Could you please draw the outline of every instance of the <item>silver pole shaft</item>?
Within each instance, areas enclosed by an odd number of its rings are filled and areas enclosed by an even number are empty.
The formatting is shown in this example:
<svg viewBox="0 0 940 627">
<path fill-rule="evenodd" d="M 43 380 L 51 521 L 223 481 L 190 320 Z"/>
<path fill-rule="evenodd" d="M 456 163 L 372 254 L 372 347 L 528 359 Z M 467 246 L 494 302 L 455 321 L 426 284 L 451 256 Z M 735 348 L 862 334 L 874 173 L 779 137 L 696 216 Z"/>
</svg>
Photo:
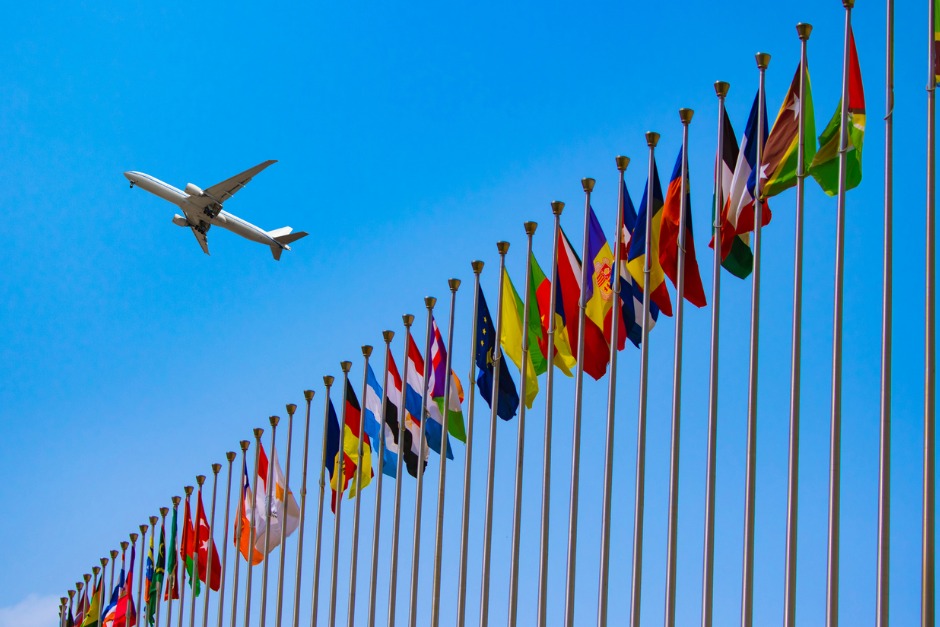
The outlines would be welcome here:
<svg viewBox="0 0 940 627">
<path fill-rule="evenodd" d="M 417 627 L 418 580 L 420 563 L 420 546 L 422 517 L 424 464 L 419 463 L 417 474 L 416 489 L 413 552 L 411 572 L 409 614 L 409 627 Z M 432 297 L 425 297 L 427 311 L 426 340 L 424 355 L 425 360 L 422 387 L 421 410 L 420 442 L 419 450 L 423 451 L 426 444 L 426 429 L 429 416 L 427 405 L 429 374 L 431 366 L 431 359 L 430 352 L 432 335 L 433 308 L 437 300 Z M 446 440 L 446 433 L 443 433 L 442 440 Z"/>
<path fill-rule="evenodd" d="M 306 409 L 302 467 L 302 473 L 300 497 L 300 515 L 299 519 L 295 579 L 294 598 L 292 620 L 292 627 L 298 627 L 300 612 L 300 597 L 302 570 L 302 561 L 304 545 L 306 498 L 307 492 L 307 481 L 311 404 L 314 394 L 314 390 L 305 390 L 304 394 L 306 403 Z M 324 467 L 321 463 L 321 473 Z"/>
<path fill-rule="evenodd" d="M 166 578 L 164 572 L 164 578 L 156 592 L 156 599 L 151 598 L 151 602 L 156 604 L 154 622 L 155 625 L 159 626 L 161 616 L 160 612 L 162 604 L 161 599 L 163 592 L 160 588 L 164 588 L 163 583 L 166 583 Z M 161 529 L 165 540 L 165 514 L 161 509 Z M 158 559 L 159 551 L 159 540 L 155 548 L 157 552 L 155 556 L 155 564 Z"/>
<path fill-rule="evenodd" d="M 475 402 L 475 375 L 477 339 L 476 331 L 479 304 L 478 299 L 480 276 L 484 265 L 482 261 L 473 261 L 471 265 L 474 273 L 474 285 L 473 308 L 471 334 L 470 367 L 468 377 L 468 391 L 467 395 L 468 403 L 464 474 L 462 506 L 458 584 L 457 612 L 456 623 L 457 627 L 465 627 L 465 613 L 466 605 L 468 541 L 470 514 L 470 495 L 473 429 Z"/>
<path fill-rule="evenodd" d="M 753 586 L 757 448 L 758 375 L 760 302 L 760 273 L 762 220 L 763 202 L 760 197 L 760 185 L 758 181 L 754 190 L 754 225 L 751 326 L 749 361 L 745 495 L 744 544 L 742 576 L 743 584 L 741 617 L 742 627 L 752 627 L 753 615 Z M 758 53 L 757 58 L 759 73 L 759 93 L 756 161 L 755 167 L 759 169 L 762 163 L 765 138 L 764 132 L 765 88 L 765 72 L 771 56 Z"/>
<path fill-rule="evenodd" d="M 927 97 L 927 186 L 926 203 L 925 346 L 924 437 L 923 518 L 922 557 L 922 586 L 921 625 L 933 627 L 935 621 L 935 417 L 936 313 L 935 302 L 936 279 L 935 222 L 936 144 L 936 119 L 935 96 L 936 72 L 933 44 L 936 15 L 935 3 L 930 0 L 928 12 L 931 45 L 929 52 L 929 71 Z"/>
<path fill-rule="evenodd" d="M 594 183 L 594 179 L 581 179 L 585 194 L 584 229 L 582 253 L 581 294 L 579 300 L 579 329 L 575 383 L 575 400 L 573 420 L 572 453 L 572 469 L 570 489 L 569 520 L 565 599 L 565 626 L 570 627 L 575 624 L 574 610 L 575 598 L 579 485 L 581 421 L 583 386 L 585 340 L 586 304 L 585 298 L 587 282 L 589 278 L 587 254 L 590 205 L 590 198 Z"/>
<path fill-rule="evenodd" d="M 177 573 L 179 569 L 178 556 L 175 569 L 171 580 L 169 571 L 165 572 L 166 581 L 167 599 L 166 627 L 170 627 L 172 622 L 174 594 L 176 590 L 177 578 Z M 178 514 L 178 507 L 179 503 L 174 503 L 174 515 Z M 170 552 L 166 553 L 167 562 L 169 562 Z M 183 598 L 181 594 L 180 599 L 181 605 Z M 104 572 L 102 572 L 102 577 L 104 576 Z"/>
<path fill-rule="evenodd" d="M 231 602 L 232 606 L 230 621 L 230 627 L 236 627 L 237 615 L 240 561 L 238 558 L 244 526 L 243 522 L 245 517 L 242 513 L 244 506 L 244 499 L 243 488 L 240 487 L 238 491 L 239 504 L 236 509 L 238 513 L 235 525 L 235 535 L 234 542 L 236 547 L 236 552 L 234 556 L 234 566 L 232 586 L 232 598 Z M 240 443 L 242 451 L 242 468 L 247 468 L 247 450 L 251 443 L 247 440 Z M 250 556 L 247 561 L 250 569 Z M 249 515 L 245 511 L 244 515 Z"/>
<path fill-rule="evenodd" d="M 511 545 L 509 606 L 508 611 L 508 625 L 515 625 L 518 607 L 519 548 L 520 540 L 524 462 L 525 427 L 527 383 L 529 362 L 528 322 L 531 308 L 530 289 L 529 285 L 531 272 L 532 238 L 537 226 L 535 222 L 525 222 L 525 229 L 527 237 L 526 275 L 524 283 L 525 296 L 524 294 L 520 375 L 521 381 L 521 401 L 517 429 L 517 451 L 516 456 Z"/>
<path fill-rule="evenodd" d="M 236 457 L 236 452 L 229 452 L 225 455 L 228 462 L 228 472 L 224 521 L 223 528 L 223 550 L 221 559 L 220 582 L 220 587 L 218 592 L 217 627 L 222 627 L 226 569 L 227 561 L 229 518 L 231 502 L 231 493 L 233 469 L 233 463 Z M 206 622 L 204 619 L 204 627 L 206 627 Z"/>
<path fill-rule="evenodd" d="M 393 520 L 390 565 L 388 613 L 388 627 L 394 627 L 396 620 L 399 542 L 400 526 L 401 495 L 404 449 L 404 439 L 406 419 L 406 403 L 408 367 L 408 358 L 410 342 L 410 329 L 414 319 L 414 315 L 406 314 L 403 319 L 405 329 L 404 348 L 404 357 L 402 367 L 402 379 L 401 401 L 399 421 L 399 453 L 396 463 L 396 479 L 393 513 Z M 424 464 L 423 449 L 419 449 L 419 466 Z"/>
<path fill-rule="evenodd" d="M 364 360 L 360 407 L 360 414 L 357 449 L 356 492 L 354 503 L 354 512 L 352 536 L 352 546 L 350 560 L 350 580 L 348 598 L 347 623 L 348 627 L 355 627 L 356 596 L 358 567 L 359 525 L 361 506 L 362 482 L 363 474 L 362 469 L 364 454 L 364 447 L 363 443 L 364 435 L 365 399 L 368 382 L 367 376 L 369 360 L 372 352 L 372 346 L 362 346 Z M 369 461 L 371 473 L 371 455 Z"/>
<path fill-rule="evenodd" d="M 373 627 L 375 623 L 378 555 L 379 550 L 383 478 L 384 468 L 386 417 L 386 406 L 388 395 L 388 388 L 387 384 L 390 352 L 390 343 L 395 333 L 388 330 L 382 332 L 386 347 L 385 356 L 385 364 L 383 370 L 382 395 L 380 409 L 381 414 L 378 449 L 378 462 L 377 483 L 375 493 L 375 504 L 371 567 L 369 593 L 368 626 Z M 396 474 L 396 481 L 401 478 Z M 365 405 L 365 398 L 362 403 Z"/>
<path fill-rule="evenodd" d="M 136 601 L 134 607 L 137 613 L 139 623 L 141 623 L 140 618 L 142 611 L 142 597 L 143 567 L 146 557 L 146 547 L 147 525 L 140 525 L 141 550 L 139 556 L 137 583 L 137 589 L 135 597 Z M 71 599 L 70 601 L 70 609 L 71 607 Z"/>
<path fill-rule="evenodd" d="M 318 485 L 319 490 L 314 561 L 314 575 L 312 587 L 312 601 L 310 627 L 315 627 L 318 623 L 318 613 L 320 569 L 321 561 L 323 514 L 323 507 L 325 488 L 326 450 L 327 442 L 330 403 L 330 391 L 334 380 L 333 376 L 327 375 L 323 377 L 326 390 L 324 408 L 323 435 L 322 439 L 320 473 Z"/>
<path fill-rule="evenodd" d="M 255 455 L 254 472 L 249 478 L 249 485 L 251 489 L 251 511 L 249 515 L 249 543 L 247 549 L 246 568 L 245 615 L 244 627 L 251 627 L 251 596 L 256 535 L 256 519 L 255 512 L 257 500 L 257 479 L 260 457 L 262 428 L 256 428 L 254 432 L 256 440 L 255 445 L 256 454 Z"/>
<path fill-rule="evenodd" d="M 493 495 L 495 472 L 496 429 L 498 414 L 499 383 L 502 353 L 500 346 L 501 330 L 502 330 L 501 317 L 503 294 L 503 285 L 502 276 L 505 266 L 505 256 L 509 248 L 509 242 L 497 242 L 500 259 L 496 314 L 494 322 L 495 334 L 492 360 L 493 366 L 493 381 L 491 399 L 491 420 L 489 434 L 489 444 L 484 529 L 484 539 L 481 582 L 480 627 L 484 627 L 488 624 L 490 571 L 491 566 L 492 523 L 493 513 Z"/>
<path fill-rule="evenodd" d="M 555 347 L 554 338 L 556 332 L 555 321 L 555 309 L 557 305 L 557 288 L 558 242 L 560 227 L 560 216 L 565 206 L 563 202 L 553 201 L 551 205 L 554 219 L 551 277 L 551 286 L 547 349 L 546 359 L 548 366 L 546 377 L 545 422 L 543 452 L 544 456 L 543 463 L 538 586 L 538 600 L 537 623 L 538 627 L 545 627 L 547 622 L 549 531 L 551 485 L 553 396 Z"/>
<path fill-rule="evenodd" d="M 806 175 L 804 145 L 805 141 L 805 127 L 807 67 L 807 43 L 811 26 L 800 23 L 797 28 L 801 43 L 797 168 L 795 230 L 793 313 L 791 349 L 790 407 L 786 544 L 785 575 L 784 627 L 795 627 L 796 615 L 796 597 L 798 514 L 799 443 L 801 392 L 802 294 L 803 260 L 804 193 Z"/>
<path fill-rule="evenodd" d="M 193 567 L 191 579 L 192 594 L 190 604 L 190 619 L 189 623 L 190 627 L 195 627 L 196 586 L 199 579 L 198 546 L 198 528 L 197 524 L 198 510 L 197 505 L 193 521 L 193 542 L 194 546 Z M 201 502 L 203 484 L 201 481 L 198 485 L 198 502 Z M 207 578 L 207 588 L 208 586 L 208 576 Z"/>
<path fill-rule="evenodd" d="M 275 627 L 281 627 L 283 606 L 284 579 L 286 550 L 288 512 L 287 507 L 287 500 L 290 493 L 290 482 L 292 447 L 293 417 L 296 406 L 291 404 L 287 409 L 288 413 L 288 426 L 287 451 L 285 465 L 285 483 L 282 494 L 280 514 L 281 518 L 281 537 L 278 572 L 275 623 Z"/>
<path fill-rule="evenodd" d="M 263 562 L 259 627 L 264 627 L 266 620 L 268 583 L 268 572 L 271 548 L 270 544 L 271 538 L 271 518 L 273 497 L 275 447 L 276 443 L 276 430 L 279 418 L 273 415 L 270 420 L 272 426 L 270 454 L 268 460 L 268 464 L 266 480 L 266 500 L 264 553 Z M 280 533 L 283 537 L 283 525 Z"/>
<path fill-rule="evenodd" d="M 185 559 L 180 556 L 177 566 L 180 572 L 180 599 L 177 623 L 178 627 L 183 627 L 183 622 L 185 609 L 186 589 L 187 572 L 186 570 Z M 186 504 L 190 505 L 192 486 L 186 496 Z M 184 543 L 181 541 L 178 549 L 184 549 Z M 183 538 L 186 532 L 181 532 L 180 537 Z M 185 520 L 184 522 L 184 530 L 185 528 Z"/>
<path fill-rule="evenodd" d="M 333 473 L 339 473 L 339 478 L 335 501 L 334 524 L 334 534 L 331 577 L 331 586 L 329 612 L 329 619 L 328 623 L 330 627 L 335 627 L 338 578 L 338 566 L 342 499 L 346 483 L 345 472 L 344 447 L 343 442 L 346 414 L 345 394 L 351 362 L 345 361 L 340 363 L 343 371 L 343 378 L 342 391 L 343 397 L 340 422 L 340 446 L 337 456 L 338 460 Z"/>
<path fill-rule="evenodd" d="M 431 623 L 433 627 L 438 627 L 440 618 L 440 602 L 441 572 L 443 545 L 443 530 L 447 456 L 449 403 L 452 381 L 451 373 L 456 294 L 460 284 L 458 279 L 453 278 L 448 281 L 451 292 L 450 315 L 448 330 L 446 369 L 444 392 L 444 399 L 442 413 L 442 434 L 438 494 L 438 501 L 435 538 L 434 565 L 432 582 L 432 606 Z"/>
<path fill-rule="evenodd" d="M 619 172 L 618 203 L 614 240 L 613 289 L 613 306 L 610 343 L 610 373 L 608 383 L 608 399 L 605 447 L 602 512 L 601 551 L 599 571 L 598 616 L 597 622 L 598 627 L 605 627 L 607 623 L 611 512 L 612 496 L 613 448 L 616 393 L 619 320 L 622 316 L 620 295 L 622 289 L 620 272 L 621 260 L 624 202 L 624 173 L 629 161 L 626 157 L 617 156 L 616 161 Z"/>
<path fill-rule="evenodd" d="M 649 152 L 647 191 L 647 201 L 645 217 L 643 316 L 641 328 L 641 345 L 640 378 L 638 398 L 638 426 L 633 545 L 632 549 L 631 592 L 629 622 L 630 627 L 639 627 L 641 600 L 643 534 L 644 528 L 645 474 L 648 365 L 649 347 L 649 326 L 651 293 L 650 284 L 653 196 L 655 169 L 654 152 L 659 139 L 659 133 L 648 132 L 646 136 Z"/>
</svg>

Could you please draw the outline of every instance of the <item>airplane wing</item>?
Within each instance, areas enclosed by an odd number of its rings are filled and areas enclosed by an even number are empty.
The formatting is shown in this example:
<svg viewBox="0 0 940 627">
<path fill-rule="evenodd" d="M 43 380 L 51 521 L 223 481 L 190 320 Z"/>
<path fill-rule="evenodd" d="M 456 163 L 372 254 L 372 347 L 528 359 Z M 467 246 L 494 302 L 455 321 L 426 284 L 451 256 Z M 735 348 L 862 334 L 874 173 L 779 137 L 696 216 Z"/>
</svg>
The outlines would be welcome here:
<svg viewBox="0 0 940 627">
<path fill-rule="evenodd" d="M 210 227 L 210 224 L 206 222 L 201 222 L 201 227 L 199 228 L 191 225 L 191 229 L 199 244 L 205 254 L 209 255 L 207 239 L 206 233 Z"/>
<path fill-rule="evenodd" d="M 268 160 L 222 182 L 212 186 L 204 190 L 205 194 L 220 204 L 224 203 L 228 199 L 247 184 L 256 175 L 268 167 L 276 162 L 276 160 Z"/>
</svg>

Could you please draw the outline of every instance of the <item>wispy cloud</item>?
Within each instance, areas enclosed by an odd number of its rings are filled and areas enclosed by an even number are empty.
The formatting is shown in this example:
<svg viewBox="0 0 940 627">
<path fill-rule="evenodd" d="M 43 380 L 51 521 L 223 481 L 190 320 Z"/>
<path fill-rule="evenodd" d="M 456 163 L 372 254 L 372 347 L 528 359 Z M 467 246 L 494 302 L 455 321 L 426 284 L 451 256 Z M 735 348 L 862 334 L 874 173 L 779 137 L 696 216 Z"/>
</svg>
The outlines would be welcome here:
<svg viewBox="0 0 940 627">
<path fill-rule="evenodd" d="M 22 600 L 12 606 L 0 607 L 0 627 L 58 627 L 58 614 L 59 598 L 52 595 L 42 596 L 35 594 L 30 594 Z"/>
</svg>

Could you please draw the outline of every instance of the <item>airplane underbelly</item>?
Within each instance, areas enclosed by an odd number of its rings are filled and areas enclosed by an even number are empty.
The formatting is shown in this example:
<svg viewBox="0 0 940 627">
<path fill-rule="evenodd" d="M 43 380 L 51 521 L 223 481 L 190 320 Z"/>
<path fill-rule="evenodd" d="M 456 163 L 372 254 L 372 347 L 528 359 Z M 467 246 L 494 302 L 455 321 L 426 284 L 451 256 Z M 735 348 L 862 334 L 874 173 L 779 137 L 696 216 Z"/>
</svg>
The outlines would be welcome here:
<svg viewBox="0 0 940 627">
<path fill-rule="evenodd" d="M 215 218 L 213 222 L 226 229 L 249 240 L 266 244 L 270 243 L 267 235 L 257 229 L 246 225 L 238 220 L 229 218 L 223 212 Z"/>
</svg>

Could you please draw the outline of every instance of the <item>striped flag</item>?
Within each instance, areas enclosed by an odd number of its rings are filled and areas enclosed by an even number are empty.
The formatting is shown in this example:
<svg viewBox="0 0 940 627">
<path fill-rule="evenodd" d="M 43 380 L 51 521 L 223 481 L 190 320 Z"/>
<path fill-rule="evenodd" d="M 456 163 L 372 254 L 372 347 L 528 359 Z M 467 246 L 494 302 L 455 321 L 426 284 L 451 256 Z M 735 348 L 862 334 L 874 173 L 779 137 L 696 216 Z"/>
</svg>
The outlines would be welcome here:
<svg viewBox="0 0 940 627">
<path fill-rule="evenodd" d="M 768 198 L 796 185 L 799 145 L 800 109 L 801 111 L 800 90 L 801 65 L 798 65 L 792 82 L 782 104 L 766 142 L 762 156 L 763 164 L 761 170 L 761 198 Z M 816 133 L 809 74 L 807 69 L 805 84 L 805 101 L 801 107 L 805 109 L 804 152 L 805 163 L 811 163 L 816 153 L 815 137 Z"/>
<path fill-rule="evenodd" d="M 637 221 L 637 214 L 624 181 L 622 188 L 624 200 L 622 223 L 622 230 L 620 235 L 621 257 L 620 275 L 621 279 L 621 302 L 623 323 L 626 331 L 626 336 L 635 346 L 639 347 L 642 339 L 643 297 L 643 284 L 630 274 L 628 266 L 628 259 L 632 236 L 635 230 Z M 652 331 L 659 314 L 659 308 L 651 298 L 648 325 L 648 329 Z"/>
<path fill-rule="evenodd" d="M 396 431 L 393 432 L 388 423 L 388 411 L 384 411 L 386 423 L 384 429 L 382 425 L 382 389 L 377 380 L 370 364 L 367 368 L 367 378 L 366 395 L 364 399 L 365 422 L 364 427 L 371 440 L 376 443 L 382 462 L 382 473 L 394 478 L 396 474 L 396 463 L 398 454 L 397 433 L 398 422 L 396 415 L 395 420 Z"/>
<path fill-rule="evenodd" d="M 662 214 L 660 261 L 665 273 L 675 285 L 677 285 L 678 271 L 678 243 L 680 235 L 680 220 L 682 212 L 682 173 L 684 161 L 687 166 L 687 159 L 684 148 L 680 150 L 667 191 Z M 695 252 L 691 210 L 690 187 L 688 179 L 686 179 L 685 225 L 686 229 L 685 238 L 684 275 L 685 281 L 684 298 L 697 307 L 706 307 L 706 299 Z"/>
<path fill-rule="evenodd" d="M 569 343 L 563 316 L 557 312 L 551 314 L 551 296 L 553 285 L 543 272 L 533 253 L 531 257 L 530 299 L 537 308 L 542 332 L 539 338 L 539 348 L 543 356 L 548 354 L 548 332 L 550 316 L 554 314 L 555 320 L 554 345 L 554 365 L 569 377 L 573 376 L 571 369 L 577 364 Z"/>
<path fill-rule="evenodd" d="M 524 304 L 512 283 L 507 271 L 503 268 L 502 279 L 504 298 L 501 315 L 500 343 L 505 353 L 519 369 L 521 374 L 523 365 L 522 354 L 523 333 L 527 333 L 530 349 L 527 354 L 526 376 L 525 380 L 526 392 L 524 400 L 527 408 L 531 408 L 539 389 L 538 380 L 538 372 L 533 362 L 533 349 L 538 352 L 538 335 L 541 331 L 541 327 L 536 318 L 534 326 L 530 315 L 530 324 L 523 324 Z M 544 367 L 545 361 L 543 356 L 539 363 Z"/>
<path fill-rule="evenodd" d="M 672 316 L 672 306 L 665 280 L 665 274 L 660 263 L 660 237 L 662 208 L 664 203 L 660 179 L 655 159 L 653 163 L 651 232 L 649 253 L 650 259 L 649 287 L 652 302 L 656 304 L 664 315 Z M 649 181 L 647 181 L 640 204 L 639 213 L 630 243 L 627 266 L 632 276 L 642 285 L 644 281 L 646 234 L 646 221 L 648 202 Z"/>
</svg>

